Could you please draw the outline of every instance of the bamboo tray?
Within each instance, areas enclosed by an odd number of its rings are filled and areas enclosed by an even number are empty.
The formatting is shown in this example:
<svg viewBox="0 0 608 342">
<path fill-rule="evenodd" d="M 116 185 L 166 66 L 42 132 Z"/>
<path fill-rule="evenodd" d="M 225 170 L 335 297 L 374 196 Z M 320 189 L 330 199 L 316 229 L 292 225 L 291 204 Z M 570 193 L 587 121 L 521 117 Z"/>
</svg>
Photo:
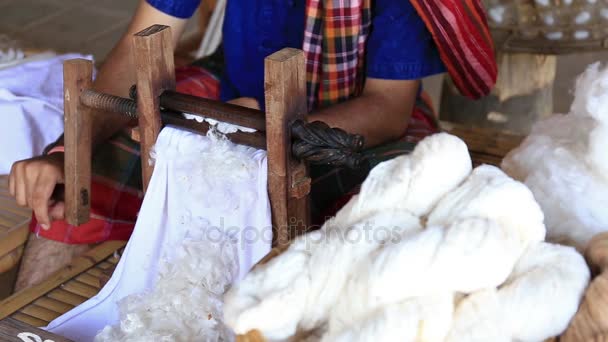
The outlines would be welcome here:
<svg viewBox="0 0 608 342">
<path fill-rule="evenodd" d="M 92 297 L 96 295 L 111 276 L 119 260 L 119 256 L 127 242 L 121 241 L 111 241 L 100 244 L 83 255 L 76 258 L 66 267 L 56 272 L 41 284 L 24 290 L 0 302 L 0 320 L 8 317 L 23 323 L 36 327 L 44 327 L 51 321 Z"/>
<path fill-rule="evenodd" d="M 4 175 L 0 177 L 0 273 L 3 273 L 13 268 L 19 261 L 23 252 L 23 248 L 28 236 L 28 226 L 31 216 L 31 211 L 27 209 L 18 206 L 10 195 L 8 188 L 8 177 Z"/>
</svg>

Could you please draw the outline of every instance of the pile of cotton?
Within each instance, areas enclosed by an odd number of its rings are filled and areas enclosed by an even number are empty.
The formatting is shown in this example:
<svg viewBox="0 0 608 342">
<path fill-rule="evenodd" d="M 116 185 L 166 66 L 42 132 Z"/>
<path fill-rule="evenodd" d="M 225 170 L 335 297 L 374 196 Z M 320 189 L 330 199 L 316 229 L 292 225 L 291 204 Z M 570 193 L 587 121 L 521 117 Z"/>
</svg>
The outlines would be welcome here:
<svg viewBox="0 0 608 342">
<path fill-rule="evenodd" d="M 131 295 L 122 300 L 120 304 L 121 319 L 119 325 L 106 327 L 95 338 L 95 342 L 125 341 L 140 342 L 157 341 L 231 341 L 232 333 L 222 322 L 222 296 L 238 272 L 237 254 L 235 244 L 228 238 L 209 240 L 205 228 L 189 230 L 189 237 L 184 240 L 171 259 L 163 258 L 159 264 L 159 272 L 157 282 L 151 291 Z"/>
<path fill-rule="evenodd" d="M 168 202 L 167 206 L 158 205 L 159 210 L 167 210 L 158 226 L 150 227 L 149 234 L 162 236 L 162 254 L 148 266 L 142 265 L 147 271 L 146 276 L 155 279 L 148 290 L 127 296 L 119 302 L 120 318 L 118 324 L 107 326 L 95 337 L 95 342 L 126 341 L 134 342 L 167 341 L 230 341 L 234 339 L 233 332 L 223 324 L 223 294 L 248 268 L 242 266 L 258 253 L 242 237 L 242 232 L 221 225 L 225 222 L 227 226 L 234 223 L 234 217 L 252 217 L 251 212 L 244 208 L 259 208 L 253 203 L 257 197 L 258 160 L 251 156 L 259 152 L 251 148 L 233 144 L 215 130 L 210 130 L 206 139 L 183 140 L 184 134 L 165 135 L 157 143 L 152 157 L 158 165 L 160 155 L 165 166 L 169 160 L 176 160 L 167 172 L 172 181 L 173 192 L 165 194 L 159 200 Z M 158 257 L 154 255 L 144 256 L 131 254 L 130 257 Z M 168 229 L 160 231 L 161 224 Z M 155 171 L 163 169 L 157 165 Z M 179 194 L 179 198 L 174 197 L 175 192 Z"/>
<path fill-rule="evenodd" d="M 224 134 L 229 134 L 237 132 L 241 132 L 250 133 L 256 132 L 256 130 L 249 128 L 228 123 L 219 121 L 209 118 L 203 117 L 203 116 L 186 113 L 182 114 L 186 119 L 198 121 L 196 122 L 201 123 L 205 122 L 218 131 Z"/>
<path fill-rule="evenodd" d="M 506 156 L 501 166 L 504 171 L 512 177 L 525 183 L 531 190 L 544 213 L 548 240 L 575 246 L 578 250 L 583 251 L 592 237 L 601 232 L 608 230 L 608 124 L 608 68 L 601 69 L 600 64 L 596 63 L 588 67 L 586 71 L 576 82 L 575 98 L 569 114 L 564 115 L 556 114 L 535 124 L 530 134 L 519 147 Z"/>
<path fill-rule="evenodd" d="M 297 238 L 282 254 L 255 268 L 225 295 L 225 321 L 238 335 L 258 331 L 268 340 L 280 341 L 313 331 L 311 341 L 539 341 L 559 334 L 565 330 L 576 311 L 589 279 L 589 271 L 582 256 L 573 248 L 546 243 L 542 212 L 529 189 L 492 166 L 481 166 L 473 170 L 467 147 L 459 138 L 446 134 L 439 134 L 423 139 L 412 153 L 383 163 L 374 168 L 362 186 L 361 192 L 319 230 Z"/>
</svg>

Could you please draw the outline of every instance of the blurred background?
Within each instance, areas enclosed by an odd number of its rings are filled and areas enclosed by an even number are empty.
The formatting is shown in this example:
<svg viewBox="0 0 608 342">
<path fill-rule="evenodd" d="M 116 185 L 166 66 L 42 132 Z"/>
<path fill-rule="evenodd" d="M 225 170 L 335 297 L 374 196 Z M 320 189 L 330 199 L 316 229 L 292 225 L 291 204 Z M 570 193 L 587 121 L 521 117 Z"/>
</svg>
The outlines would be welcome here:
<svg viewBox="0 0 608 342">
<path fill-rule="evenodd" d="M 76 52 L 93 54 L 98 63 L 102 62 L 125 28 L 139 0 L 0 0 L 0 32 L 18 40 L 20 44 L 37 49 L 51 49 L 57 52 Z M 557 57 L 557 71 L 553 86 L 554 112 L 567 112 L 572 100 L 571 93 L 575 76 L 581 73 L 589 63 L 600 60 L 608 62 L 608 52 L 594 52 L 590 53 L 579 53 Z M 425 80 L 426 88 L 432 96 L 436 107 L 440 106 L 443 77 L 440 76 Z M 185 39 L 191 38 L 199 31 L 200 11 L 190 21 Z M 215 1 L 207 1 L 208 4 Z"/>
</svg>

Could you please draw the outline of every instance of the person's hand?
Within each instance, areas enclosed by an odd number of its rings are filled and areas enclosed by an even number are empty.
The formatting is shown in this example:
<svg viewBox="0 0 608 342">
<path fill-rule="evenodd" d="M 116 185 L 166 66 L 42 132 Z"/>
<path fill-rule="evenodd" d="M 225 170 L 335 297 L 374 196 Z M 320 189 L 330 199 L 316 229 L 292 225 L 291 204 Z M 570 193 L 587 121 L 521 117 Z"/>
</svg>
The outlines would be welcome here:
<svg viewBox="0 0 608 342">
<path fill-rule="evenodd" d="M 255 98 L 245 97 L 239 97 L 241 98 L 236 98 L 232 100 L 227 101 L 227 104 L 228 103 L 245 107 L 259 110 L 260 108 L 258 102 Z"/>
<path fill-rule="evenodd" d="M 62 184 L 64 179 L 64 153 L 54 153 L 49 155 L 19 161 L 13 164 L 9 178 L 9 190 L 11 195 L 15 198 L 18 205 L 28 207 L 32 209 L 37 220 L 43 229 L 49 229 L 52 220 L 64 219 L 64 203 L 60 200 L 52 198 L 57 184 Z"/>
</svg>

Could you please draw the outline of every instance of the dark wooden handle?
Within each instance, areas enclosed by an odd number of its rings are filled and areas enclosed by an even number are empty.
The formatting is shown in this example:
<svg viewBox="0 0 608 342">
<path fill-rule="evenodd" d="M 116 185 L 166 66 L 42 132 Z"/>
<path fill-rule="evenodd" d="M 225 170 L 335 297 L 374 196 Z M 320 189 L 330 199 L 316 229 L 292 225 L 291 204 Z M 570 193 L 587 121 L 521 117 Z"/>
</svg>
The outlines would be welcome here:
<svg viewBox="0 0 608 342">
<path fill-rule="evenodd" d="M 360 167 L 364 160 L 363 154 L 364 138 L 360 135 L 350 134 L 338 128 L 333 128 L 322 122 L 318 121 L 307 123 L 301 120 L 297 120 L 291 125 L 293 142 L 292 145 L 292 152 L 295 157 L 299 159 L 306 160 L 314 164 L 321 164 L 337 166 L 345 166 L 351 168 L 356 168 Z"/>
<path fill-rule="evenodd" d="M 180 93 L 173 91 L 164 91 L 160 96 L 160 104 L 163 109 L 169 110 L 174 112 L 185 113 L 207 117 L 215 120 L 253 129 L 262 132 L 266 130 L 265 123 L 265 113 L 259 110 L 249 108 L 219 101 L 199 97 L 187 94 Z M 134 84 L 130 89 L 129 95 L 131 99 L 137 99 L 137 89 Z"/>
</svg>

